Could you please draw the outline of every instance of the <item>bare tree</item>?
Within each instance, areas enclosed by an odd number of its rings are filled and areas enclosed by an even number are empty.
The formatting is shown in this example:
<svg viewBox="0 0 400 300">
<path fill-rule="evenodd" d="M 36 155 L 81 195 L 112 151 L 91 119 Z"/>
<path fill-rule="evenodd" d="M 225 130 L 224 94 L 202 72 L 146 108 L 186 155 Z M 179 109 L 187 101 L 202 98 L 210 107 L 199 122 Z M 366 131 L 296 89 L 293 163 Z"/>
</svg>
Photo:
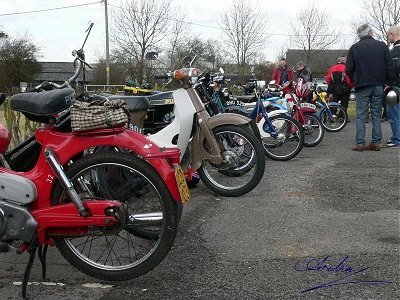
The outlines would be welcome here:
<svg viewBox="0 0 400 300">
<path fill-rule="evenodd" d="M 363 6 L 361 16 L 362 16 L 359 20 L 359 24 L 353 24 L 356 29 L 360 24 L 365 23 L 369 23 L 374 30 L 374 32 L 379 39 L 389 44 L 387 37 L 387 30 L 392 26 L 400 24 L 400 4 L 399 0 L 363 0 Z"/>
<path fill-rule="evenodd" d="M 315 54 L 320 51 L 328 48 L 338 42 L 342 32 L 342 30 L 332 30 L 329 22 L 330 18 L 328 14 L 323 10 L 318 9 L 315 3 L 309 3 L 308 7 L 297 12 L 296 17 L 296 22 L 291 22 L 292 33 L 290 36 L 291 45 L 297 48 L 305 50 L 305 60 L 306 64 L 309 64 Z"/>
<path fill-rule="evenodd" d="M 129 0 L 124 3 L 121 10 L 114 12 L 113 17 L 114 21 L 114 25 L 112 29 L 112 40 L 117 48 L 115 52 L 119 57 L 118 61 L 123 61 L 130 64 L 135 64 L 129 69 L 134 70 L 133 75 L 137 80 L 142 83 L 145 71 L 145 54 L 150 48 L 154 47 L 164 39 L 167 34 L 169 29 L 170 11 L 170 1 L 166 0 L 148 0 L 144 1 L 138 0 Z"/>
<path fill-rule="evenodd" d="M 174 9 L 174 20 L 172 20 L 171 29 L 171 34 L 167 45 L 168 49 L 169 63 L 172 69 L 181 67 L 178 55 L 179 50 L 184 43 L 183 41 L 189 36 L 190 28 L 190 24 L 187 20 L 188 15 L 186 11 L 179 7 Z"/>
<path fill-rule="evenodd" d="M 261 11 L 258 4 L 251 3 L 247 0 L 234 0 L 231 8 L 222 14 L 221 22 L 221 26 L 223 30 L 226 50 L 231 56 L 237 65 L 238 73 L 239 77 L 244 74 L 246 66 L 255 53 L 259 52 L 260 48 L 264 46 L 269 37 L 265 35 L 266 17 L 266 11 Z"/>
</svg>

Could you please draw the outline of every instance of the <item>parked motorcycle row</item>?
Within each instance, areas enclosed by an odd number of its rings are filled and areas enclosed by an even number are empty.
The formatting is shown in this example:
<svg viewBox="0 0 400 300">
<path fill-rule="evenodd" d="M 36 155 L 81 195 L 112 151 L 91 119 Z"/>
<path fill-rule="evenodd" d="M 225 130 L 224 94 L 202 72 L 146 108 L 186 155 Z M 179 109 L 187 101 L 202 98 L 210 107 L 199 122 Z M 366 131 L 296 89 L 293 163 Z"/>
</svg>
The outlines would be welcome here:
<svg viewBox="0 0 400 300">
<path fill-rule="evenodd" d="M 296 156 L 304 146 L 315 146 L 320 143 L 326 130 L 339 131 L 345 126 L 339 105 L 319 99 L 321 107 L 319 111 L 314 107 L 304 105 L 297 92 L 283 97 L 279 92 L 279 87 L 252 80 L 254 95 L 247 97 L 233 97 L 223 86 L 226 82 L 223 73 L 202 72 L 191 66 L 156 76 L 157 78 L 178 83 L 181 87 L 171 91 L 143 96 L 122 96 L 105 94 L 91 95 L 77 95 L 71 85 L 86 68 L 92 68 L 86 63 L 83 49 L 93 24 L 90 24 L 84 44 L 80 49 L 73 52 L 76 68 L 75 74 L 61 85 L 50 82 L 44 82 L 29 92 L 14 95 L 9 99 L 11 109 L 24 114 L 26 118 L 43 124 L 31 138 L 9 150 L 10 134 L 4 126 L 0 124 L 0 150 L 2 157 L 0 169 L 0 252 L 29 253 L 29 260 L 23 276 L 22 295 L 25 299 L 30 273 L 37 253 L 42 264 L 42 276 L 46 277 L 46 255 L 48 246 L 55 246 L 70 264 L 87 275 L 107 281 L 128 280 L 142 275 L 157 266 L 168 253 L 174 241 L 183 207 L 190 199 L 188 183 L 194 186 L 200 178 L 209 189 L 222 196 L 237 197 L 252 191 L 262 179 L 265 168 L 265 156 L 277 160 L 288 160 Z M 114 100 L 123 99 L 129 122 L 122 126 L 88 130 L 79 132 L 71 130 L 71 108 L 77 99 L 90 104 Z M 4 94 L 0 94 L 0 104 L 6 100 Z"/>
</svg>

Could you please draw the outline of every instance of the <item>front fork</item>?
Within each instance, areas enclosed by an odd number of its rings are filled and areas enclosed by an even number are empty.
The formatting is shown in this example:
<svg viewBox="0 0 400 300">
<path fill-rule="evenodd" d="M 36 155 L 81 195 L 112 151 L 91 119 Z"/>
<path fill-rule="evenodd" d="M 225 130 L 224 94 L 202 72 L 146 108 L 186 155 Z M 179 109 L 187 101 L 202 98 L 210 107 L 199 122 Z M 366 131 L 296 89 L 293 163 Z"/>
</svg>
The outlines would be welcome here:
<svg viewBox="0 0 400 300">
<path fill-rule="evenodd" d="M 209 117 L 206 111 L 204 110 L 197 113 L 197 123 L 199 127 L 196 135 L 198 139 L 197 143 L 193 143 L 194 147 L 199 147 L 196 149 L 191 148 L 193 152 L 200 151 L 200 157 L 203 157 L 215 164 L 220 164 L 224 161 L 221 155 L 221 148 L 212 131 L 208 126 L 206 121 Z M 206 140 L 209 147 L 208 151 L 204 150 L 204 145 L 195 145 L 203 142 L 204 138 Z M 198 165 L 199 162 L 193 161 L 194 165 Z"/>
</svg>

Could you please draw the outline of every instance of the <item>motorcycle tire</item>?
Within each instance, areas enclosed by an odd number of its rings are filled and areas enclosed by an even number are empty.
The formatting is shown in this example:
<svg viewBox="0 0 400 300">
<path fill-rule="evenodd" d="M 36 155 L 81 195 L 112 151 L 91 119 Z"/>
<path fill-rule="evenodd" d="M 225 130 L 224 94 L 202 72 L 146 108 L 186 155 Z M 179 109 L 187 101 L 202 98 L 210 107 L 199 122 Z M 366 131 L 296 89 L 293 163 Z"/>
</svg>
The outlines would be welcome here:
<svg viewBox="0 0 400 300">
<path fill-rule="evenodd" d="M 160 233 L 160 231 L 149 228 L 134 227 L 127 229 L 127 231 L 141 238 L 148 239 L 156 239 Z M 106 199 L 112 198 L 112 194 L 107 192 L 107 185 L 105 182 L 104 174 L 98 173 L 96 177 L 96 180 L 98 184 L 98 188 Z M 93 153 L 112 151 L 124 153 L 130 152 L 125 148 L 109 146 L 97 146 L 93 151 Z M 135 182 L 136 186 L 141 185 L 136 190 L 136 195 L 139 196 L 145 192 L 147 184 L 141 180 L 135 180 L 140 182 Z M 181 203 L 177 203 L 177 216 L 179 222 L 183 211 Z M 130 176 L 130 172 L 128 171 L 120 174 L 125 177 Z M 190 182 L 187 182 L 189 188 L 191 188 Z M 194 187 L 198 182 L 194 181 L 195 183 Z"/>
<path fill-rule="evenodd" d="M 305 124 L 304 131 L 304 146 L 309 147 L 313 147 L 318 145 L 323 140 L 324 134 L 324 128 L 321 121 L 320 120 L 316 115 L 315 113 L 305 113 L 307 124 Z"/>
<path fill-rule="evenodd" d="M 222 156 L 230 159 L 230 163 L 217 165 L 203 159 L 202 165 L 198 170 L 199 177 L 208 188 L 217 194 L 229 197 L 235 197 L 243 195 L 249 192 L 255 188 L 263 177 L 265 166 L 265 159 L 260 142 L 249 128 L 233 125 L 225 125 L 216 127 L 212 130 L 214 135 L 223 151 Z M 206 142 L 203 146 L 206 151 L 209 148 Z"/>
<path fill-rule="evenodd" d="M 120 201 L 123 205 L 118 224 L 113 228 L 103 228 L 89 227 L 86 232 L 76 236 L 53 237 L 56 245 L 60 252 L 70 264 L 87 275 L 103 280 L 112 281 L 127 280 L 141 276 L 156 267 L 168 253 L 174 241 L 179 221 L 177 214 L 177 204 L 172 198 L 164 182 L 157 172 L 146 161 L 127 153 L 120 153 L 113 151 L 87 154 L 66 167 L 65 171 L 82 199 L 111 199 Z M 52 206 L 70 202 L 59 182 L 56 182 L 52 192 Z M 95 174 L 107 174 L 108 193 L 112 194 L 112 198 L 104 197 L 104 188 L 100 190 Z M 156 233 L 152 239 L 147 234 L 144 239 L 131 231 L 136 227 L 145 228 L 147 232 L 152 228 Z M 136 189 L 138 181 L 146 182 L 145 193 Z M 130 172 L 131 176 L 127 177 L 126 172 Z"/>
<path fill-rule="evenodd" d="M 325 129 L 330 132 L 336 132 L 340 131 L 346 127 L 348 120 L 348 115 L 346 109 L 341 106 L 336 106 L 338 107 L 329 107 L 329 109 L 334 110 L 335 112 L 333 117 L 331 117 L 328 111 L 328 108 L 325 107 L 319 112 L 320 119 Z"/>
<path fill-rule="evenodd" d="M 285 114 L 278 114 L 268 117 L 278 134 L 277 138 L 271 135 L 271 131 L 264 119 L 261 119 L 258 125 L 260 132 L 265 155 L 271 159 L 278 161 L 286 161 L 291 159 L 298 155 L 304 146 L 304 130 L 298 121 Z"/>
</svg>

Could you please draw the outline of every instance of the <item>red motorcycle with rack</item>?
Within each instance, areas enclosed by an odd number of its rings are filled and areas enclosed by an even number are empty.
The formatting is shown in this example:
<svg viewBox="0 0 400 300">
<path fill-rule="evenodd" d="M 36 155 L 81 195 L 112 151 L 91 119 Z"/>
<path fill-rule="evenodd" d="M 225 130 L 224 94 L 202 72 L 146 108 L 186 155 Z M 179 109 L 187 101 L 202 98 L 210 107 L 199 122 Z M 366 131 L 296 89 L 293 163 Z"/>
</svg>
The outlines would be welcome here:
<svg viewBox="0 0 400 300">
<path fill-rule="evenodd" d="M 123 126 L 75 132 L 71 131 L 70 108 L 75 102 L 75 91 L 69 86 L 78 76 L 84 65 L 89 66 L 84 60 L 83 48 L 73 52 L 77 66 L 74 76 L 61 85 L 53 83 L 43 83 L 35 89 L 40 92 L 17 93 L 9 99 L 11 109 L 22 113 L 29 119 L 43 124 L 32 137 L 9 151 L 10 134 L 4 126 L 0 124 L 0 151 L 2 158 L 0 168 L 0 252 L 30 253 L 29 259 L 22 282 L 22 296 L 26 298 L 26 290 L 32 266 L 37 252 L 41 262 L 43 280 L 46 275 L 46 255 L 48 246 L 56 246 L 67 261 L 76 268 L 90 276 L 103 280 L 112 281 L 128 280 L 140 276 L 154 268 L 166 256 L 174 241 L 183 203 L 189 199 L 186 182 L 179 165 L 180 151 L 176 148 L 161 148 L 142 135 Z M 127 149 L 127 154 L 111 151 L 99 153 L 93 150 L 101 146 L 110 146 Z M 0 103 L 5 102 L 5 95 L 0 93 Z M 46 91 L 49 85 L 56 89 Z"/>
</svg>

